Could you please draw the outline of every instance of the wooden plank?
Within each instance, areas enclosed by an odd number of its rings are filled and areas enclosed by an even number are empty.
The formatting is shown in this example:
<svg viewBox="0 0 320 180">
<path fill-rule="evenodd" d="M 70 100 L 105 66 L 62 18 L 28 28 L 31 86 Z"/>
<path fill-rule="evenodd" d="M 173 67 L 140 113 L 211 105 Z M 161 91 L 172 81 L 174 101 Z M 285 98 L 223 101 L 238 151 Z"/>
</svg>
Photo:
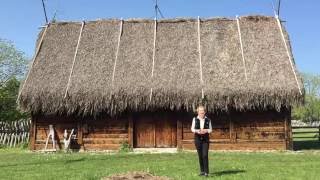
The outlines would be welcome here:
<svg viewBox="0 0 320 180">
<path fill-rule="evenodd" d="M 128 141 L 128 139 L 118 138 L 84 138 L 83 140 L 84 144 L 120 144 L 125 141 Z"/>
<path fill-rule="evenodd" d="M 210 138 L 215 139 L 229 139 L 230 137 L 229 129 L 222 130 L 220 129 L 216 129 L 218 130 L 213 130 L 211 134 L 210 132 Z M 194 133 L 190 132 L 192 131 L 190 130 L 187 132 L 183 131 L 183 139 L 193 139 L 194 137 Z"/>
<path fill-rule="evenodd" d="M 131 147 L 135 146 L 133 144 L 133 119 L 132 115 L 129 115 L 128 124 L 128 132 L 127 136 L 128 138 L 128 142 L 130 146 Z"/>
<path fill-rule="evenodd" d="M 237 134 L 234 127 L 234 123 L 232 119 L 230 117 L 229 121 L 230 125 L 229 129 L 230 129 L 229 133 L 230 131 L 230 136 L 229 139 L 230 137 L 230 142 L 236 142 L 237 140 Z"/>
<path fill-rule="evenodd" d="M 80 118 L 77 124 L 77 134 L 78 132 L 77 136 L 78 140 L 77 138 L 77 142 L 80 146 L 80 149 L 84 148 L 83 147 L 83 120 L 84 119 Z"/>
<path fill-rule="evenodd" d="M 85 144 L 84 146 L 84 150 L 101 150 L 99 151 L 104 150 L 119 150 L 120 146 L 120 144 Z"/>
<path fill-rule="evenodd" d="M 31 150 L 35 150 L 36 146 L 35 148 L 35 144 L 37 131 L 36 124 L 37 126 L 37 118 L 35 116 L 31 116 L 31 123 L 30 134 L 29 139 L 30 137 L 29 143 L 30 141 L 30 148 Z"/>
<path fill-rule="evenodd" d="M 247 131 L 243 131 L 241 132 L 237 132 L 237 140 L 240 139 L 285 139 L 285 132 L 263 132 Z"/>
<path fill-rule="evenodd" d="M 123 134 L 89 134 L 84 136 L 83 138 L 127 138 L 129 139 L 127 132 L 126 134 L 122 133 Z"/>
<path fill-rule="evenodd" d="M 285 143 L 283 142 L 272 142 L 274 143 L 266 142 L 260 142 L 252 143 L 248 142 L 244 142 L 242 143 L 210 143 L 209 148 L 211 150 L 285 150 Z M 183 143 L 183 149 L 191 150 L 195 150 L 195 147 L 193 143 Z"/>
<path fill-rule="evenodd" d="M 249 127 L 236 127 L 234 128 L 238 131 L 257 131 L 262 132 L 266 131 L 271 132 L 284 132 L 285 130 L 284 131 L 284 126 L 280 127 L 276 126 L 274 127 L 266 127 L 262 126 L 256 127 L 251 127 L 247 126 Z"/>
<path fill-rule="evenodd" d="M 182 142 L 183 136 L 182 127 L 182 123 L 181 118 L 183 117 L 179 116 L 178 115 L 177 122 L 177 148 L 180 149 L 182 148 Z"/>
</svg>

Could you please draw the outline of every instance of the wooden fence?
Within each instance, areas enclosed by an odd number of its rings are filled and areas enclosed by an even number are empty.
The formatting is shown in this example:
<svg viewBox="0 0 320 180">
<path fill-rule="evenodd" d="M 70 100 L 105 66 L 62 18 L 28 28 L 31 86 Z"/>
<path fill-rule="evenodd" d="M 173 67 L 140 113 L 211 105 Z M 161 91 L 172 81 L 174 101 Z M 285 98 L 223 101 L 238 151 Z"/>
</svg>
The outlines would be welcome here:
<svg viewBox="0 0 320 180">
<path fill-rule="evenodd" d="M 292 126 L 293 131 L 293 135 L 294 135 L 298 134 L 297 135 L 301 134 L 300 135 L 313 133 L 313 136 L 295 136 L 292 138 L 298 138 L 313 139 L 318 137 L 319 142 L 320 140 L 320 126 Z M 316 129 L 318 130 L 313 130 Z M 299 131 L 294 131 L 297 130 Z"/>
<path fill-rule="evenodd" d="M 31 122 L 31 120 L 17 120 L 19 121 L 7 122 L 0 122 L 0 145 L 10 147 L 14 147 L 20 144 L 27 143 L 29 142 L 29 130 Z"/>
</svg>

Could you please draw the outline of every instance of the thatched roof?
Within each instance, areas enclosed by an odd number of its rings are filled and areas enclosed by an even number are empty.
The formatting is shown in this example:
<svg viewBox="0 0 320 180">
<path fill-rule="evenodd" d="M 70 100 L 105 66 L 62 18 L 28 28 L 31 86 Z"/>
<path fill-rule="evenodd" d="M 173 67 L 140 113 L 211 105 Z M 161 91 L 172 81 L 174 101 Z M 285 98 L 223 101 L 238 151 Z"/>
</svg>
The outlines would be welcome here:
<svg viewBox="0 0 320 180">
<path fill-rule="evenodd" d="M 205 103 L 209 111 L 232 108 L 238 109 L 269 108 L 279 109 L 284 106 L 302 103 L 304 91 L 301 79 L 295 67 L 287 33 L 282 26 L 281 30 L 276 18 L 261 16 L 247 16 L 236 19 L 217 18 L 201 20 L 195 19 L 176 19 L 158 20 L 155 27 L 155 21 L 143 19 L 119 20 L 101 20 L 85 22 L 81 33 L 82 22 L 60 22 L 51 24 L 39 34 L 37 44 L 41 44 L 39 51 L 36 55 L 35 60 L 20 94 L 18 101 L 20 109 L 37 113 L 65 113 L 96 114 L 103 111 L 114 114 L 127 110 L 133 111 L 150 110 L 158 108 L 183 109 L 192 110 L 200 102 Z"/>
</svg>

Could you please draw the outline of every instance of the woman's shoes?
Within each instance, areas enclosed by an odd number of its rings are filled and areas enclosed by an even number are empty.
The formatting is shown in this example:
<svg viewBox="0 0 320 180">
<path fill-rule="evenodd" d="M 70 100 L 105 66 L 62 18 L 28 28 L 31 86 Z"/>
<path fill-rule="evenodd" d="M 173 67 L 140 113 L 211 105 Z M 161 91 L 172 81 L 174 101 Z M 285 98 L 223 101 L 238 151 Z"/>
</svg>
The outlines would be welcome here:
<svg viewBox="0 0 320 180">
<path fill-rule="evenodd" d="M 208 173 L 202 172 L 198 175 L 201 176 L 209 177 L 208 176 L 210 175 Z"/>
</svg>

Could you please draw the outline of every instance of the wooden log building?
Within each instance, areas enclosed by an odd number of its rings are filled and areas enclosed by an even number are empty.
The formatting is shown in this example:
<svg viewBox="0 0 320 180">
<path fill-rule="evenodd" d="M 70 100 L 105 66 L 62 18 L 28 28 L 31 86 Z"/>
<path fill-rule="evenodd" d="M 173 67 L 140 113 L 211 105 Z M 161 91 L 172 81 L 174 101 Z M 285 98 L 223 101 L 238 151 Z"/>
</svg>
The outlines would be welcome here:
<svg viewBox="0 0 320 180">
<path fill-rule="evenodd" d="M 257 16 L 246 16 L 233 19 L 222 18 L 200 19 L 166 19 L 160 20 L 136 19 L 120 20 L 114 19 L 80 22 L 57 22 L 46 25 L 39 34 L 36 51 L 27 76 L 20 88 L 18 100 L 19 110 L 32 112 L 32 127 L 30 131 L 30 150 L 44 149 L 50 123 L 54 126 L 58 145 L 61 149 L 64 130 L 76 129 L 76 140 L 70 148 L 89 150 L 116 150 L 126 141 L 132 148 L 161 148 L 165 147 L 187 149 L 194 149 L 193 135 L 190 129 L 197 104 L 204 104 L 208 112 L 207 116 L 212 120 L 213 130 L 210 149 L 241 150 L 248 150 L 292 149 L 291 114 L 291 106 L 302 104 L 304 97 L 303 83 L 296 69 L 287 32 L 277 17 Z"/>
</svg>

